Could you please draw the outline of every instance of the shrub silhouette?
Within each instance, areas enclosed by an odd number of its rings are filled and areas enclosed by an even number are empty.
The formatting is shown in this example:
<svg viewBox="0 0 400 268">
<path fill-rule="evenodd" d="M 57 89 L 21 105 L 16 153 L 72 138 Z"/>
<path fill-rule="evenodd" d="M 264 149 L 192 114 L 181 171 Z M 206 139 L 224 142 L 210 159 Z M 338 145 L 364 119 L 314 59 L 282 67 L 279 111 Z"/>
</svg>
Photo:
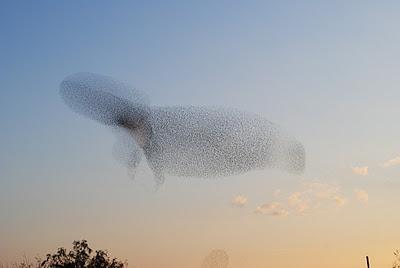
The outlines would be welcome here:
<svg viewBox="0 0 400 268">
<path fill-rule="evenodd" d="M 68 251 L 64 248 L 59 248 L 55 254 L 47 254 L 45 261 L 40 262 L 39 267 L 44 268 L 122 268 L 127 267 L 127 264 L 116 259 L 108 256 L 108 252 L 104 250 L 96 250 L 93 255 L 93 250 L 89 246 L 86 240 L 79 241 L 74 241 L 72 250 Z"/>
</svg>

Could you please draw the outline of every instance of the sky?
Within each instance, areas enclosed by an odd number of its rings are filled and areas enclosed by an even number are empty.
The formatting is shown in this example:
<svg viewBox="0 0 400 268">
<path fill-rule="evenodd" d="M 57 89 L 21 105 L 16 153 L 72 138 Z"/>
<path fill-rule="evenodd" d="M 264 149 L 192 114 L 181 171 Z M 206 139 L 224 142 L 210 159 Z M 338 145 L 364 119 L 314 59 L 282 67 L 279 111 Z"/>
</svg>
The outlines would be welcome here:
<svg viewBox="0 0 400 268">
<path fill-rule="evenodd" d="M 130 267 L 143 268 L 171 267 L 176 268 L 199 267 L 203 258 L 213 249 L 224 249 L 230 257 L 229 268 L 288 267 L 365 267 L 364 257 L 369 254 L 373 267 L 390 267 L 394 259 L 392 252 L 400 247 L 398 204 L 400 200 L 400 161 L 399 90 L 400 24 L 399 1 L 283 1 L 0 1 L 0 260 L 7 262 L 26 256 L 44 255 L 61 246 L 69 247 L 73 240 L 86 238 L 93 248 L 106 248 L 113 256 L 128 260 Z M 165 106 L 182 105 L 226 106 L 257 113 L 283 127 L 303 143 L 307 156 L 306 171 L 301 175 L 292 175 L 276 170 L 263 170 L 217 179 L 202 179 L 167 177 L 163 186 L 155 193 L 142 186 L 152 177 L 144 165 L 139 183 L 130 179 L 125 169 L 112 156 L 114 136 L 106 127 L 72 113 L 59 97 L 59 84 L 66 75 L 83 71 L 105 74 L 129 83 L 145 92 L 153 105 Z"/>
</svg>

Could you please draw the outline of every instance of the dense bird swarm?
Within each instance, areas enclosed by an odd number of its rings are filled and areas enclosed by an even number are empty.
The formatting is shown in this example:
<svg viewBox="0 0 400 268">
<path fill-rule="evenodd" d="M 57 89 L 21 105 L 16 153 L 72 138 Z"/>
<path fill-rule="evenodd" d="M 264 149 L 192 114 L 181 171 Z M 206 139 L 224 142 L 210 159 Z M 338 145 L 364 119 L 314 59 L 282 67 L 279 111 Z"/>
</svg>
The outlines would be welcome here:
<svg viewBox="0 0 400 268">
<path fill-rule="evenodd" d="M 118 159 L 124 163 L 133 172 L 144 156 L 153 172 L 158 185 L 164 182 L 164 174 L 189 177 L 213 177 L 240 174 L 254 169 L 277 168 L 294 173 L 301 173 L 305 166 L 305 152 L 301 143 L 283 131 L 275 124 L 256 114 L 245 112 L 230 108 L 185 106 L 165 107 L 151 106 L 145 94 L 125 84 L 106 76 L 89 73 L 78 73 L 65 78 L 60 85 L 60 93 L 67 105 L 76 112 L 113 128 L 116 132 L 119 139 L 116 148 Z"/>
</svg>

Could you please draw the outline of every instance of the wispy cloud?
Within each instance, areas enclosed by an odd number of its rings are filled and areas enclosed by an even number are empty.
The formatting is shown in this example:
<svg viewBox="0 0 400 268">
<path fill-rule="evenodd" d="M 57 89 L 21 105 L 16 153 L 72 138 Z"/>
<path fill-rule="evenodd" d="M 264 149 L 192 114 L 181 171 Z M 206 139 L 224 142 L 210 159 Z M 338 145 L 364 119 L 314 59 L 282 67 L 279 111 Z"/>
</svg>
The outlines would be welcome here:
<svg viewBox="0 0 400 268">
<path fill-rule="evenodd" d="M 301 214 L 303 213 L 310 208 L 310 198 L 304 193 L 306 192 L 295 192 L 291 194 L 290 194 L 287 200 L 288 204 L 289 207 L 296 212 Z"/>
<path fill-rule="evenodd" d="M 279 202 L 276 201 L 264 204 L 256 208 L 256 212 L 262 214 L 271 214 L 275 213 L 277 215 L 299 214 L 303 215 L 314 210 L 332 207 L 342 207 L 347 204 L 347 199 L 342 194 L 338 185 L 313 181 L 312 181 L 310 182 L 303 182 L 298 190 L 291 193 L 284 199 Z M 274 194 L 274 199 L 282 196 L 281 192 L 278 196 Z"/>
<path fill-rule="evenodd" d="M 296 211 L 299 213 L 303 213 L 309 210 L 315 210 L 315 209 L 333 205 L 339 207 L 346 205 L 346 199 L 342 195 L 339 186 L 335 184 L 325 183 L 314 181 L 310 182 L 303 182 L 301 190 L 292 194 L 288 199 L 289 203 L 290 204 L 295 207 Z"/>
<path fill-rule="evenodd" d="M 368 174 L 368 166 L 363 166 L 361 167 L 352 167 L 352 170 L 353 174 L 359 175 L 362 176 L 367 176 Z"/>
<path fill-rule="evenodd" d="M 247 205 L 248 200 L 247 197 L 246 197 L 242 195 L 237 195 L 239 196 L 234 197 L 231 202 L 232 205 L 238 207 L 243 207 L 246 203 Z"/>
<path fill-rule="evenodd" d="M 287 216 L 289 213 L 280 203 L 276 202 L 271 202 L 273 203 L 267 203 L 257 207 L 255 211 L 255 213 L 262 214 L 266 214 L 277 217 Z"/>
<path fill-rule="evenodd" d="M 367 191 L 360 189 L 355 189 L 354 192 L 358 201 L 364 204 L 366 204 L 368 202 L 369 198 L 369 193 L 368 195 Z"/>
<path fill-rule="evenodd" d="M 334 196 L 333 198 L 335 202 L 338 207 L 342 207 L 342 206 L 346 205 L 347 201 L 347 199 L 341 196 Z"/>
<path fill-rule="evenodd" d="M 398 165 L 400 165 L 400 156 L 396 157 L 387 161 L 385 163 L 384 162 L 382 166 L 386 168 Z"/>
</svg>

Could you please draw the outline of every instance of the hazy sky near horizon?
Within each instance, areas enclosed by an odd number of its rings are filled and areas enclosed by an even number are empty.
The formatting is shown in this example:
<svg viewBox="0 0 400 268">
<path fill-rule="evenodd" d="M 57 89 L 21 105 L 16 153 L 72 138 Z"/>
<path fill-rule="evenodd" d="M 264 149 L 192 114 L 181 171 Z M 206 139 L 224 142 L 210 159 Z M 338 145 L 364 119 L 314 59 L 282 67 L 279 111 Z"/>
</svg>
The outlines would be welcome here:
<svg viewBox="0 0 400 268">
<path fill-rule="evenodd" d="M 400 247 L 398 204 L 400 200 L 400 127 L 398 123 L 400 91 L 400 32 L 400 1 L 68 1 L 1 1 L 0 9 L 0 261 L 14 260 L 25 253 L 29 256 L 42 255 L 62 246 L 68 247 L 73 240 L 87 238 L 94 248 L 107 248 L 112 255 L 128 260 L 131 266 L 139 268 L 171 267 L 175 268 L 200 267 L 201 260 L 213 249 L 222 248 L 230 255 L 230 268 L 287 267 L 364 267 L 364 256 L 370 255 L 374 267 L 390 267 L 393 260 L 392 251 Z M 59 84 L 66 75 L 83 71 L 105 74 L 127 82 L 146 92 L 153 105 L 213 105 L 233 107 L 257 113 L 285 128 L 304 144 L 307 155 L 307 166 L 304 175 L 296 176 L 273 170 L 258 171 L 220 179 L 199 179 L 167 177 L 164 186 L 155 194 L 129 179 L 125 169 L 111 156 L 114 137 L 109 129 L 75 114 L 68 109 L 59 96 Z M 141 181 L 152 179 L 144 167 Z"/>
</svg>

